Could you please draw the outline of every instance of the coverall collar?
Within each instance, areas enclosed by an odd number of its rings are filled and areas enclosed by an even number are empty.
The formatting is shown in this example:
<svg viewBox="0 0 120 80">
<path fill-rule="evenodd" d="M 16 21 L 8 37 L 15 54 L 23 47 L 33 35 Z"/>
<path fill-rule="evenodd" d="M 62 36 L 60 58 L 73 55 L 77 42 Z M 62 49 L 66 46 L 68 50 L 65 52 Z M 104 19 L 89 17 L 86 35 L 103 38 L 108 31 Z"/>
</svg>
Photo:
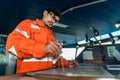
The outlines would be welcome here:
<svg viewBox="0 0 120 80">
<path fill-rule="evenodd" d="M 45 26 L 40 19 L 37 18 L 35 21 L 38 25 L 42 26 L 46 27 Z"/>
</svg>

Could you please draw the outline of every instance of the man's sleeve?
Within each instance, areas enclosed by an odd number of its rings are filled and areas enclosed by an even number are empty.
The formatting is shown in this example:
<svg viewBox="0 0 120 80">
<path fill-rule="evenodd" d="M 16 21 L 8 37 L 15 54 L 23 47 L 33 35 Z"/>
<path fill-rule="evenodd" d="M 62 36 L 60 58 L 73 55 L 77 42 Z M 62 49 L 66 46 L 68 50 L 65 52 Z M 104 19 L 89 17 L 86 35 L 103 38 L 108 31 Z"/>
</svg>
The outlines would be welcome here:
<svg viewBox="0 0 120 80">
<path fill-rule="evenodd" d="M 8 37 L 6 44 L 6 50 L 16 55 L 17 57 L 22 58 L 26 58 L 35 57 L 39 58 L 44 56 L 45 54 L 44 50 L 45 44 L 41 42 L 36 41 L 32 39 L 30 39 L 30 26 L 31 20 L 25 20 L 23 21 L 17 25 L 17 26 L 12 33 L 9 34 Z"/>
</svg>

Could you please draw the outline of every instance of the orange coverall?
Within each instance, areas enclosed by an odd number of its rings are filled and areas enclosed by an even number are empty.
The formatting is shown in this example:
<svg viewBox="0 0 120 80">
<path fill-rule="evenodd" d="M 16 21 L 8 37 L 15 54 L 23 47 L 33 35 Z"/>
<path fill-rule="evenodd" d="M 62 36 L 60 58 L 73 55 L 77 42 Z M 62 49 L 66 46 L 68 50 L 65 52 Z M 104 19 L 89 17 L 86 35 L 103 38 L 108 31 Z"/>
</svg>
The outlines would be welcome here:
<svg viewBox="0 0 120 80">
<path fill-rule="evenodd" d="M 52 40 L 54 40 L 54 37 L 51 30 L 46 27 L 39 19 L 33 20 L 35 21 L 28 19 L 21 21 L 17 26 L 8 36 L 8 38 L 6 44 L 6 51 L 10 52 L 11 53 L 16 56 L 17 56 L 17 62 L 16 73 L 20 73 L 33 71 L 40 70 L 48 69 L 53 67 L 53 64 L 57 66 L 58 61 L 62 61 L 59 59 L 58 60 L 51 54 L 47 54 L 44 52 L 44 48 L 46 44 Z M 67 67 L 68 65 L 68 61 L 66 59 L 62 58 L 64 65 L 65 66 Z M 60 65 L 62 65 L 61 63 Z"/>
</svg>

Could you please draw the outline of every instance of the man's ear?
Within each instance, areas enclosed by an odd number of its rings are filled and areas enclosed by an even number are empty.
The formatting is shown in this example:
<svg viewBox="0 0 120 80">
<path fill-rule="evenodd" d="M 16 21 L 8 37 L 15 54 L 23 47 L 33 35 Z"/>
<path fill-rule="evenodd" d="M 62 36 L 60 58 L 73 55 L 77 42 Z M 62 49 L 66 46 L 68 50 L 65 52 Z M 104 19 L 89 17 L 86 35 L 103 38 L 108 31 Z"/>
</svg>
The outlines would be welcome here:
<svg viewBox="0 0 120 80">
<path fill-rule="evenodd" d="M 43 13 L 43 14 L 45 17 L 48 13 L 49 12 L 45 10 Z"/>
</svg>

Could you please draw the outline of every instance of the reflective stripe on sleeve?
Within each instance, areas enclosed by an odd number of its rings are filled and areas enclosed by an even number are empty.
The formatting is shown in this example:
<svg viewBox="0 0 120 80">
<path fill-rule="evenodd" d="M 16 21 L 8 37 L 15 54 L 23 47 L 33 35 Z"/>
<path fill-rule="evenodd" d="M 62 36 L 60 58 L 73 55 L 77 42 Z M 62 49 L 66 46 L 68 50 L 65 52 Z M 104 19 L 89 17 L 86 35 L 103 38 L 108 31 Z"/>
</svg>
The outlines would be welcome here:
<svg viewBox="0 0 120 80">
<path fill-rule="evenodd" d="M 48 61 L 52 61 L 53 64 L 55 64 L 60 57 L 59 57 L 55 59 L 54 59 L 51 57 L 45 57 L 43 58 L 39 58 L 41 59 L 35 58 L 24 59 L 23 62 L 35 62 Z"/>
<path fill-rule="evenodd" d="M 62 57 L 60 56 L 54 59 L 53 60 L 53 64 L 55 64 L 58 60 L 59 59 Z"/>
<path fill-rule="evenodd" d="M 34 58 L 24 59 L 23 62 L 34 62 L 38 61 L 36 62 L 45 61 L 52 61 L 53 60 L 52 57 L 43 57 L 45 58 L 41 58 L 37 59 L 39 58 Z"/>
<path fill-rule="evenodd" d="M 30 38 L 30 35 L 25 31 L 21 30 L 18 28 L 17 28 L 14 30 L 18 32 L 27 38 Z"/>
</svg>

